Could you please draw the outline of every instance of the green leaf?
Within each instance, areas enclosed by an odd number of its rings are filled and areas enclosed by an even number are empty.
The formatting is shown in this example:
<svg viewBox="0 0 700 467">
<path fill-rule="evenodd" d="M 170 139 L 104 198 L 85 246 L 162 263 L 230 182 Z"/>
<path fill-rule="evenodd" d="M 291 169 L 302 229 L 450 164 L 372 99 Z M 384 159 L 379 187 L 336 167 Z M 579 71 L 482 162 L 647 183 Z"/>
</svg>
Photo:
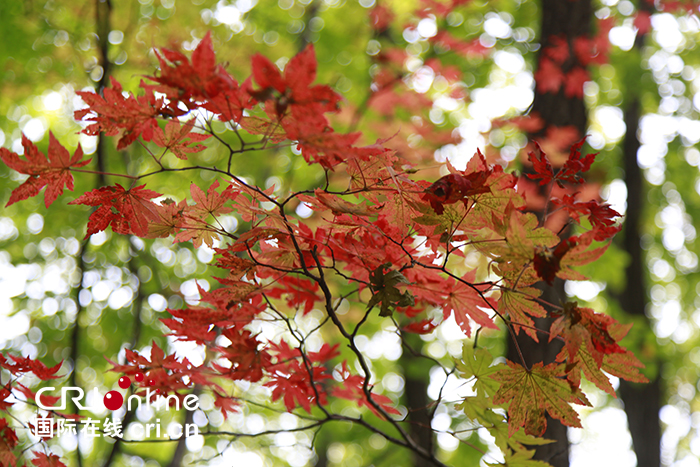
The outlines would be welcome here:
<svg viewBox="0 0 700 467">
<path fill-rule="evenodd" d="M 457 362 L 456 367 L 460 372 L 460 376 L 465 379 L 476 378 L 474 387 L 478 394 L 484 394 L 493 395 L 501 385 L 490 376 L 500 369 L 498 366 L 492 366 L 494 358 L 488 350 L 484 348 L 475 349 L 470 345 L 464 345 L 462 360 Z"/>
<path fill-rule="evenodd" d="M 541 461 L 532 459 L 535 453 L 534 449 L 525 451 L 516 451 L 508 453 L 505 457 L 505 463 L 486 463 L 486 465 L 491 466 L 524 467 L 552 467 L 548 463 Z"/>
</svg>

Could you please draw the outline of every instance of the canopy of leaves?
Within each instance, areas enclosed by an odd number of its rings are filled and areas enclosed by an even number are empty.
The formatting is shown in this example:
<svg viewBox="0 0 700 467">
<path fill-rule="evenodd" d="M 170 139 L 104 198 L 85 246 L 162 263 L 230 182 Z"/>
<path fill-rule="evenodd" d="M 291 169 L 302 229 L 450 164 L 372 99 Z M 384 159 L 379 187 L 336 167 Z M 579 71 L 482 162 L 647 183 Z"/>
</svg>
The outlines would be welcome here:
<svg viewBox="0 0 700 467">
<path fill-rule="evenodd" d="M 19 334 L 7 334 L 3 383 L 33 373 L 39 380 L 76 371 L 61 383 L 112 389 L 120 374 L 108 374 L 107 356 L 123 374 L 146 370 L 163 391 L 189 391 L 197 383 L 213 401 L 209 427 L 249 437 L 242 414 L 257 410 L 267 420 L 286 420 L 275 411 L 291 411 L 298 429 L 309 415 L 323 421 L 326 409 L 356 421 L 345 433 L 319 422 L 317 453 L 327 451 L 330 440 L 347 445 L 342 461 L 368 464 L 384 455 L 406 464 L 409 456 L 357 422 L 361 414 L 385 433 L 401 440 L 404 379 L 388 344 L 380 352 L 375 346 L 407 331 L 424 331 L 428 344 L 419 349 L 426 375 L 436 359 L 448 375 L 462 351 L 441 334 L 453 318 L 465 336 L 481 328 L 474 373 L 481 397 L 472 412 L 458 411 L 442 393 L 433 402 L 453 418 L 448 432 L 478 447 L 480 437 L 465 435 L 460 424 L 476 421 L 492 430 L 507 465 L 538 465 L 529 451 L 510 439 L 540 431 L 543 411 L 574 424 L 566 404 L 584 400 L 576 390 L 582 376 L 612 394 L 606 373 L 638 382 L 645 380 L 634 354 L 648 362 L 657 351 L 653 336 L 631 332 L 633 354 L 621 346 L 622 333 L 607 314 L 588 312 L 586 307 L 561 307 L 557 331 L 567 344 L 553 367 L 492 368 L 482 345 L 499 354 L 497 327 L 538 336 L 534 320 L 546 313 L 534 284 L 562 278 L 619 281 L 619 253 L 602 255 L 619 226 L 619 209 L 600 200 L 593 184 L 575 185 L 586 170 L 593 181 L 606 172 L 616 178 L 614 140 L 595 118 L 588 142 L 596 151 L 583 150 L 584 136 L 552 128 L 530 156 L 537 178 L 530 182 L 513 174 L 528 161 L 521 131 L 538 125 L 537 117 L 511 118 L 529 106 L 528 101 L 485 114 L 495 123 L 474 125 L 484 92 L 533 72 L 538 89 L 591 98 L 591 105 L 606 110 L 620 103 L 628 89 L 644 87 L 651 113 L 659 103 L 655 83 L 673 77 L 662 97 L 676 100 L 684 118 L 695 121 L 688 68 L 697 64 L 687 45 L 648 49 L 646 59 L 682 57 L 681 67 L 631 73 L 623 50 L 606 42 L 610 28 L 663 21 L 616 6 L 599 6 L 599 34 L 575 45 L 555 41 L 537 65 L 536 2 L 392 2 L 367 9 L 354 2 L 299 2 L 266 8 L 208 2 L 112 2 L 111 11 L 61 1 L 0 5 L 1 29 L 14 38 L 2 44 L 4 93 L 0 97 L 6 208 L 1 220 L 2 260 L 25 279 L 9 294 Z M 694 294 L 692 218 L 698 203 L 679 194 L 695 192 L 693 132 L 673 130 L 666 161 L 649 161 L 650 197 L 667 212 L 656 224 L 650 212 L 648 245 L 657 283 L 654 310 Z M 689 337 L 661 332 L 662 339 L 675 341 L 681 351 L 673 386 L 688 383 Z M 133 444 L 119 454 L 169 463 L 173 448 Z M 273 443 L 273 433 L 259 445 L 237 440 L 232 451 L 255 450 L 280 462 L 290 453 L 260 448 Z M 3 425 L 6 463 L 30 444 L 14 438 L 15 426 Z M 91 452 L 81 452 L 87 465 L 107 459 L 113 447 L 99 438 Z M 207 346 L 205 357 L 184 361 L 175 340 Z M 440 443 L 442 459 L 482 457 L 465 443 L 452 451 Z M 588 57 L 592 70 L 561 71 L 571 53 Z M 677 6 L 659 4 L 670 11 L 683 37 L 694 33 Z M 542 225 L 523 209 L 547 204 L 552 222 Z M 517 411 L 512 400 L 545 395 L 552 401 Z M 21 461 L 50 466 L 56 457 L 35 450 Z M 212 435 L 191 459 L 216 456 L 216 441 Z M 563 215 L 577 229 L 573 241 L 558 238 Z M 537 199 L 527 183 L 554 186 L 548 199 Z M 680 230 L 687 240 L 680 247 L 658 224 Z M 518 423 L 508 423 L 494 406 L 509 407 Z M 14 359 L 23 345 L 35 346 L 26 362 Z M 515 380 L 533 383 L 516 394 L 507 384 Z M 106 72 L 113 81 L 101 94 L 97 86 Z M 104 149 L 96 150 L 95 134 L 103 134 Z M 314 450 L 293 451 L 311 462 Z M 311 439 L 299 434 L 297 446 L 308 446 Z M 523 63 L 512 73 L 507 57 Z M 684 308 L 679 319 L 695 329 Z M 35 196 L 46 186 L 43 209 Z M 108 29 L 90 18 L 110 18 Z M 435 157 L 452 163 L 436 170 Z M 57 282 L 40 280 L 59 270 Z M 73 105 L 75 88 L 84 102 Z M 70 124 L 75 110 L 82 124 Z M 11 392 L 25 391 L 18 380 Z"/>
</svg>

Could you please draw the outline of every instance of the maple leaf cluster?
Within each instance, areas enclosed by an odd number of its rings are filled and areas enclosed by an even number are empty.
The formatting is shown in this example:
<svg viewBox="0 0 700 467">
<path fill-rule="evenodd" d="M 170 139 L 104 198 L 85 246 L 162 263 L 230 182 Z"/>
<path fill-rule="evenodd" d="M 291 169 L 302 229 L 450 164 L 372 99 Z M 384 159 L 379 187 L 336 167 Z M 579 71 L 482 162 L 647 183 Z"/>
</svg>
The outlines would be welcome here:
<svg viewBox="0 0 700 467">
<path fill-rule="evenodd" d="M 550 36 L 543 45 L 543 50 L 535 76 L 537 89 L 541 93 L 558 93 L 562 88 L 565 96 L 571 98 L 582 99 L 584 94 L 583 84 L 591 79 L 587 66 L 591 64 L 599 65 L 608 63 L 611 46 L 609 39 L 609 33 L 614 25 L 614 19 L 611 17 L 598 20 L 598 30 L 594 37 L 584 36 L 578 36 L 573 39 L 568 38 L 563 34 Z"/>
<path fill-rule="evenodd" d="M 307 162 L 342 176 L 342 189 L 330 181 L 322 188 L 277 195 L 274 187 L 261 189 L 228 169 L 205 190 L 192 183 L 189 200 L 160 199 L 162 195 L 137 183 L 143 176 L 129 176 L 133 184 L 100 187 L 81 195 L 68 204 L 95 207 L 87 223 L 87 237 L 109 227 L 116 233 L 147 238 L 168 238 L 214 249 L 216 266 L 224 272 L 213 289 L 198 288 L 199 302 L 180 309 L 168 309 L 169 317 L 160 318 L 170 337 L 206 347 L 207 359 L 198 366 L 152 343 L 150 357 L 126 348 L 124 364 L 112 363 L 112 370 L 127 375 L 146 374 L 136 393 L 185 395 L 195 385 L 207 389 L 226 418 L 246 402 L 234 382 L 253 384 L 268 391 L 271 402 L 281 401 L 285 409 L 326 415 L 326 420 L 368 421 L 332 413 L 333 400 L 345 399 L 399 428 L 396 416 L 401 413 L 390 397 L 374 391 L 373 369 L 355 340 L 362 326 L 370 320 L 390 320 L 400 338 L 406 333 L 428 334 L 450 319 L 469 337 L 477 329 L 499 331 L 498 319 L 513 336 L 522 331 L 538 341 L 535 317 L 557 317 L 548 338 L 566 342 L 555 363 L 525 367 L 524 362 L 493 365 L 493 358 L 480 350 L 465 355 L 458 367 L 465 378 L 476 378 L 477 395 L 462 402 L 466 415 L 492 430 L 497 443 L 513 459 L 528 459 L 533 455 L 522 444 L 536 444 L 546 425 L 545 412 L 569 425 L 578 427 L 578 418 L 569 403 L 588 404 L 580 388 L 581 374 L 608 392 L 611 388 L 604 371 L 632 381 L 643 381 L 638 360 L 619 344 L 627 330 L 610 317 L 573 304 L 553 308 L 539 299 L 538 283 L 585 278 L 574 268 L 598 260 L 619 228 L 619 214 L 606 204 L 593 200 L 580 201 L 568 188 L 580 184 L 597 155 L 581 153 L 585 138 L 572 146 L 567 161 L 556 172 L 539 145 L 530 155 L 534 172 L 528 178 L 563 190 L 563 195 L 550 195 L 546 203 L 567 214 L 583 233 L 565 238 L 528 210 L 521 178 L 492 163 L 478 150 L 461 171 L 447 163 L 442 176 L 423 180 L 402 155 L 385 147 L 386 140 L 358 148 L 361 133 L 336 134 L 326 115 L 337 111 L 340 98 L 329 86 L 315 84 L 317 64 L 312 46 L 290 59 L 283 71 L 262 55 L 252 57 L 252 76 L 240 84 L 215 59 L 211 36 L 207 33 L 189 58 L 177 51 L 159 50 L 160 72 L 140 84 L 146 95 L 138 97 L 123 93 L 117 81 L 103 95 L 80 93 L 88 106 L 75 114 L 89 123 L 83 132 L 118 137 L 117 148 L 123 148 L 139 139 L 165 151 L 153 161 L 167 173 L 162 161 L 167 152 L 182 160 L 197 157 L 208 137 L 216 134 L 211 125 L 198 125 L 197 109 L 204 109 L 236 131 L 260 137 L 258 150 L 268 144 L 294 144 Z M 50 136 L 48 161 L 25 137 L 26 160 L 4 149 L 0 154 L 7 165 L 31 177 L 11 194 L 11 203 L 36 195 L 45 185 L 47 207 L 66 187 L 73 189 L 72 169 L 86 165 L 79 148 L 73 157 Z M 35 360 L 1 357 L 0 366 L 16 375 L 30 372 L 41 379 L 53 379 L 58 367 L 47 368 Z M 317 327 L 346 345 L 315 341 L 301 331 L 296 321 L 314 314 L 324 316 Z M 216 218 L 233 213 L 247 226 L 242 232 L 228 232 Z M 467 267 L 468 254 L 479 254 L 486 260 L 483 270 Z M 544 54 L 556 62 L 565 56 L 562 43 Z M 309 219 L 295 218 L 293 211 L 302 204 L 314 213 Z M 271 322 L 287 326 L 273 336 L 260 330 Z M 458 47 L 448 36 L 435 37 L 446 47 Z M 377 9 L 375 27 L 380 30 L 384 13 Z M 243 142 L 240 150 L 230 148 L 229 159 L 246 151 Z M 340 303 L 348 303 L 352 313 L 339 313 Z M 5 390 L 31 391 L 18 384 Z M 439 9 L 438 3 L 426 2 L 426 9 Z"/>
<path fill-rule="evenodd" d="M 562 167 L 555 172 L 546 155 L 536 142 L 535 145 L 536 150 L 529 153 L 529 159 L 533 166 L 534 174 L 527 174 L 527 177 L 533 180 L 539 180 L 540 185 L 547 185 L 554 182 L 563 189 L 585 182 L 579 174 L 589 170 L 597 154 L 588 154 L 583 156 L 580 151 L 586 139 L 584 138 L 571 146 L 569 157 Z M 555 206 L 564 209 L 570 218 L 580 225 L 581 218 L 586 217 L 593 228 L 583 237 L 591 237 L 596 241 L 602 242 L 611 238 L 620 231 L 621 227 L 617 221 L 620 217 L 619 213 L 612 209 L 608 204 L 593 200 L 583 202 L 575 200 L 578 193 L 567 193 L 560 197 L 553 195 L 549 201 Z M 570 246 L 579 240 L 575 238 L 569 241 Z"/>
<path fill-rule="evenodd" d="M 41 361 L 26 357 L 19 357 L 14 355 L 0 353 L 0 367 L 8 372 L 13 377 L 0 388 L 0 412 L 9 412 L 12 406 L 19 401 L 27 401 L 32 402 L 40 400 L 36 392 L 18 381 L 21 376 L 30 375 L 44 381 L 60 378 L 57 374 L 62 365 L 62 361 L 50 368 L 46 367 Z M 7 466 L 14 466 L 19 465 L 20 458 L 26 453 L 30 452 L 34 456 L 31 460 L 32 464 L 38 467 L 66 467 L 54 453 L 48 455 L 40 450 L 31 450 L 23 449 L 21 453 L 16 452 L 21 445 L 20 439 L 17 435 L 16 427 L 10 424 L 6 418 L 0 418 L 0 465 Z M 59 398 L 42 394 L 41 401 L 44 405 L 51 406 L 55 405 Z M 76 420 L 78 416 L 66 413 L 54 412 L 60 417 Z"/>
</svg>

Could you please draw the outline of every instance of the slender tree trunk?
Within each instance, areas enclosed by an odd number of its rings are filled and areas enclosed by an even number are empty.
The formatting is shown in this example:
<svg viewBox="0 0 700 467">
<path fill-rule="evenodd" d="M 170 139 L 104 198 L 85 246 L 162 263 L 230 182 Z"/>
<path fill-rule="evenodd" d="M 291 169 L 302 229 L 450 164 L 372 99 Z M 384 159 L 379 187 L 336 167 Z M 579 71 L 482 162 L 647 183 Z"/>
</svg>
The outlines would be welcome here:
<svg viewBox="0 0 700 467">
<path fill-rule="evenodd" d="M 627 127 L 623 147 L 623 163 L 627 193 L 627 207 L 621 247 L 627 252 L 630 261 L 625 271 L 626 283 L 621 295 L 617 297 L 622 309 L 631 316 L 638 318 L 650 329 L 650 323 L 645 314 L 648 301 L 644 256 L 641 246 L 641 218 L 644 207 L 646 196 L 642 173 L 637 160 L 637 155 L 640 145 L 638 137 L 639 125 L 642 111 L 637 87 L 624 90 L 625 98 L 624 120 Z M 621 381 L 619 391 L 627 417 L 638 467 L 659 467 L 661 463 L 660 456 L 661 429 L 658 416 L 662 403 L 661 372 L 661 362 L 657 362 L 657 375 L 649 384 L 643 385 Z M 639 32 L 637 36 L 633 52 L 637 52 L 639 59 L 648 34 Z M 654 5 L 641 1 L 637 7 L 649 14 L 654 13 Z M 643 73 L 641 65 L 627 73 Z"/>
<path fill-rule="evenodd" d="M 640 104 L 636 95 L 631 97 L 624 114 L 627 128 L 623 150 L 625 177 L 627 192 L 627 207 L 624 231 L 622 238 L 624 250 L 628 253 L 630 260 L 625 272 L 626 285 L 619 299 L 622 309 L 631 316 L 641 317 L 649 328 L 650 324 L 645 315 L 645 311 L 648 301 L 646 291 L 645 270 L 643 254 L 640 242 L 641 215 L 644 208 L 645 191 L 641 171 L 637 161 L 637 152 L 640 146 L 637 135 L 640 116 Z M 661 430 L 658 417 L 662 401 L 661 383 L 659 370 L 655 379 L 648 384 L 642 385 L 620 380 L 619 394 L 623 402 L 636 455 L 638 467 L 660 467 L 660 450 Z"/>
<path fill-rule="evenodd" d="M 569 46 L 569 56 L 560 67 L 565 75 L 576 67 L 585 68 L 573 51 L 574 42 L 577 38 L 590 37 L 593 14 L 591 0 L 543 0 L 541 5 L 542 21 L 540 37 L 541 48 L 539 54 L 542 55 L 543 50 L 552 45 L 552 38 L 564 38 Z M 542 93 L 536 89 L 531 113 L 537 113 L 543 120 L 546 126 L 541 131 L 530 136 L 535 137 L 543 137 L 547 129 L 551 126 L 560 127 L 573 126 L 579 131 L 581 136 L 586 134 L 588 123 L 587 113 L 583 99 L 578 97 L 567 97 L 563 84 L 557 93 L 552 92 Z"/>
<path fill-rule="evenodd" d="M 565 74 L 578 67 L 585 68 L 573 51 L 574 40 L 583 37 L 590 37 L 593 16 L 591 0 L 543 0 L 541 4 L 542 18 L 540 40 L 541 45 L 540 54 L 551 45 L 554 38 L 565 40 L 571 51 L 568 58 L 561 64 L 561 71 Z M 580 137 L 587 133 L 587 113 L 583 99 L 577 96 L 567 96 L 563 85 L 558 92 L 539 92 L 536 86 L 531 113 L 539 116 L 545 124 L 542 130 L 529 136 L 533 139 L 543 139 L 547 131 L 557 127 L 575 127 Z M 569 445 L 566 428 L 558 421 L 548 417 L 545 438 L 555 440 L 555 443 L 537 447 L 535 459 L 548 462 L 555 467 L 569 467 Z M 558 342 L 547 343 L 548 337 L 541 333 L 539 344 L 521 332 L 516 342 L 523 354 L 528 367 L 537 362 L 551 363 L 561 348 Z M 557 279 L 552 287 L 542 285 L 542 298 L 553 305 L 566 299 L 563 280 Z M 540 319 L 535 321 L 538 328 L 547 331 L 551 324 L 551 319 Z M 519 361 L 515 347 L 509 340 L 508 358 L 514 361 Z"/>
<path fill-rule="evenodd" d="M 404 399 L 409 412 L 408 419 L 410 436 L 416 443 L 430 453 L 434 453 L 434 440 L 431 424 L 434 413 L 433 407 L 427 393 L 429 381 L 429 375 L 430 361 L 418 356 L 422 349 L 422 340 L 416 335 L 407 333 L 402 336 L 405 344 L 402 356 L 398 362 L 405 379 L 404 394 Z M 411 467 L 427 467 L 435 465 L 414 452 Z"/>
</svg>

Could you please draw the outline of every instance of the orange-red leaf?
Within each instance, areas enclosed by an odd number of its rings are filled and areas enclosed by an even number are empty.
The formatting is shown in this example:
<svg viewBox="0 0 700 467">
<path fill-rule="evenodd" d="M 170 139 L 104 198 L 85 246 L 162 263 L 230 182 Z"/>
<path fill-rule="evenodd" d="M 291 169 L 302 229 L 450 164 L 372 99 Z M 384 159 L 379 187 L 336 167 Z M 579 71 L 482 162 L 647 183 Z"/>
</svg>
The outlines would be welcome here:
<svg viewBox="0 0 700 467">
<path fill-rule="evenodd" d="M 73 177 L 70 171 L 72 167 L 76 168 L 85 166 L 92 159 L 82 160 L 83 154 L 80 144 L 71 158 L 68 152 L 55 138 L 51 132 L 49 136 L 48 158 L 39 152 L 37 148 L 26 136 L 22 135 L 22 141 L 25 159 L 21 159 L 19 155 L 4 148 L 0 148 L 0 157 L 6 165 L 20 173 L 30 176 L 26 181 L 12 192 L 6 207 L 25 199 L 37 195 L 42 188 L 46 185 L 45 198 L 45 205 L 47 209 L 63 192 L 64 185 L 70 190 L 74 189 Z"/>
<path fill-rule="evenodd" d="M 132 95 L 123 96 L 121 85 L 111 76 L 112 88 L 105 88 L 102 96 L 93 92 L 87 92 L 81 91 L 77 93 L 89 107 L 76 111 L 74 115 L 76 120 L 81 120 L 92 113 L 86 121 L 93 122 L 81 131 L 85 134 L 95 136 L 103 132 L 108 136 L 114 136 L 121 135 L 116 148 L 120 150 L 133 143 L 140 135 L 146 141 L 151 141 L 154 131 L 158 127 L 156 117 L 162 114 L 166 114 L 170 116 L 178 116 L 182 114 L 181 110 L 169 108 L 162 98 L 156 98 L 152 90 L 147 90 L 147 95 L 136 97 Z"/>
<path fill-rule="evenodd" d="M 12 451 L 17 445 L 19 440 L 14 429 L 8 425 L 6 419 L 0 417 L 0 465 L 7 466 L 15 465 L 16 457 Z"/>
<path fill-rule="evenodd" d="M 600 369 L 605 354 L 626 353 L 626 350 L 618 345 L 616 339 L 611 336 L 611 332 L 620 327 L 619 323 L 609 316 L 601 313 L 596 313 L 591 309 L 578 307 L 576 302 L 569 302 L 564 305 L 562 315 L 552 325 L 550 329 L 550 341 L 560 335 L 564 340 L 569 356 L 576 356 L 582 346 L 586 345 Z"/>
<path fill-rule="evenodd" d="M 125 190 L 120 184 L 113 185 L 93 190 L 84 194 L 68 204 L 81 204 L 100 207 L 92 213 L 89 219 L 86 238 L 93 234 L 106 229 L 111 224 L 113 230 L 118 233 L 127 235 L 132 234 L 146 238 L 149 234 L 149 222 L 159 222 L 158 205 L 149 200 L 162 195 L 151 190 L 145 189 L 143 185 Z"/>
<path fill-rule="evenodd" d="M 447 293 L 447 297 L 443 309 L 444 319 L 449 318 L 450 314 L 454 314 L 455 320 L 462 330 L 467 336 L 471 336 L 471 330 L 470 319 L 475 321 L 478 325 L 489 328 L 499 329 L 493 320 L 484 310 L 496 309 L 496 303 L 493 298 L 483 296 L 489 287 L 488 285 L 474 285 L 475 281 L 476 271 L 472 270 L 463 277 L 461 281 L 455 281 L 452 287 Z"/>
<path fill-rule="evenodd" d="M 194 106 L 192 101 L 217 97 L 224 95 L 233 96 L 236 101 L 247 101 L 239 92 L 238 84 L 231 75 L 227 73 L 221 64 L 217 65 L 210 32 L 208 32 L 193 51 L 191 61 L 183 54 L 177 51 L 162 49 L 155 52 L 160 64 L 160 75 L 147 78 L 159 84 L 150 86 L 142 84 L 142 87 L 163 93 L 171 100 L 178 100 L 185 103 L 190 109 Z M 242 107 L 249 107 L 247 102 Z"/>
<path fill-rule="evenodd" d="M 0 353 L 0 367 L 5 369 L 16 375 L 22 373 L 26 373 L 30 372 L 42 380 L 46 380 L 60 378 L 56 374 L 62 365 L 62 361 L 53 367 L 49 368 L 44 365 L 41 361 L 32 359 L 27 357 L 20 357 L 12 355 L 9 355 L 10 359 L 15 363 L 11 363 L 6 360 L 4 355 Z"/>
<path fill-rule="evenodd" d="M 206 193 L 194 183 L 190 185 L 190 190 L 193 200 L 196 204 L 188 209 L 188 214 L 204 221 L 210 215 L 215 217 L 219 215 L 228 213 L 233 210 L 224 204 L 229 201 L 229 197 L 219 193 L 215 190 L 219 187 L 219 182 L 217 179 L 209 188 Z"/>
<path fill-rule="evenodd" d="M 188 145 L 202 141 L 210 137 L 210 135 L 190 131 L 194 128 L 195 119 L 192 119 L 182 124 L 176 119 L 171 119 L 166 125 L 164 130 L 158 127 L 154 130 L 153 137 L 153 142 L 159 146 L 170 150 L 174 155 L 180 159 L 187 160 L 187 154 L 199 152 L 205 149 L 205 146 L 197 144 L 193 146 Z"/>
<path fill-rule="evenodd" d="M 181 200 L 178 204 L 168 198 L 154 208 L 158 219 L 149 222 L 148 227 L 148 232 L 145 238 L 163 238 L 178 232 L 183 225 L 184 221 L 183 215 L 187 207 L 186 200 Z"/>
<path fill-rule="evenodd" d="M 352 375 L 349 370 L 346 361 L 343 361 L 340 377 L 343 383 L 341 386 L 335 388 L 332 395 L 355 402 L 361 407 L 364 406 L 368 408 L 378 417 L 383 417 L 374 404 L 379 405 L 387 414 L 400 415 L 400 411 L 393 407 L 393 401 L 387 396 L 379 394 L 370 393 L 370 397 L 374 403 L 370 403 L 364 390 L 364 384 L 365 378 L 359 375 Z M 371 392 L 371 384 L 369 388 Z"/>
</svg>

